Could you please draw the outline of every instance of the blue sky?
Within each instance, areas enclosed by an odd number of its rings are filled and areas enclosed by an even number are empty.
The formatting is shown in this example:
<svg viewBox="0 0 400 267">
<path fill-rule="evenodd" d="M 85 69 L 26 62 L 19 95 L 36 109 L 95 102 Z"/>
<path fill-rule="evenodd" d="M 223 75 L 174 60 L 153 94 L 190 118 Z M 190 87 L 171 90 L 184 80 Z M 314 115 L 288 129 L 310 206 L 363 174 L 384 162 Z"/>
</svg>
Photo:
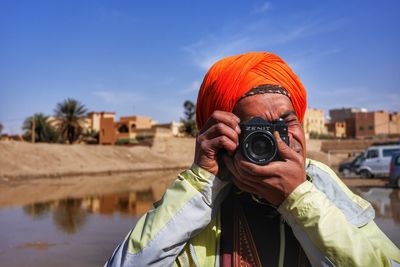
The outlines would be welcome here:
<svg viewBox="0 0 400 267">
<path fill-rule="evenodd" d="M 183 102 L 187 99 L 195 101 L 198 88 L 208 67 L 219 58 L 249 51 L 272 51 L 281 56 L 297 73 L 308 91 L 308 106 L 327 111 L 332 108 L 351 107 L 362 107 L 374 110 L 400 111 L 400 35 L 400 1 L 196 1 L 9 1 L 1 0 L 0 5 L 0 122 L 5 125 L 5 132 L 19 133 L 24 118 L 38 112 L 52 115 L 57 103 L 67 98 L 74 98 L 85 104 L 90 111 L 114 111 L 119 116 L 134 115 L 148 115 L 161 122 L 179 120 L 183 115 Z"/>
</svg>

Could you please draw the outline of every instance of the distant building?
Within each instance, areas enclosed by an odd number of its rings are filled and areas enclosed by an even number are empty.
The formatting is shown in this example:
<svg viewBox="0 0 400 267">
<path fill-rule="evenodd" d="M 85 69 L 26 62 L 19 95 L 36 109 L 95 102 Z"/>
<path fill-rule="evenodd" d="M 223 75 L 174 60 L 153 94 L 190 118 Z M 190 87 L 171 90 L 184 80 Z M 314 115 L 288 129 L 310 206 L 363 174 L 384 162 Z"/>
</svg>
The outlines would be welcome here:
<svg viewBox="0 0 400 267">
<path fill-rule="evenodd" d="M 399 135 L 400 133 L 400 114 L 396 112 L 389 114 L 389 135 L 394 135 L 392 134 Z"/>
<path fill-rule="evenodd" d="M 348 137 L 356 137 L 356 122 L 355 118 L 357 113 L 366 113 L 368 109 L 362 108 L 341 108 L 339 109 L 335 109 L 329 110 L 329 115 L 331 119 L 330 121 L 330 125 L 328 127 L 328 132 L 330 132 L 335 136 L 340 135 L 342 135 L 338 133 L 341 133 L 342 129 L 341 130 L 342 125 L 345 125 L 345 136 Z M 338 124 L 334 124 L 338 122 L 340 123 Z"/>
<path fill-rule="evenodd" d="M 354 118 L 356 113 L 365 112 L 367 112 L 367 109 L 363 108 L 341 108 L 339 109 L 333 109 L 329 110 L 329 115 L 331 119 L 331 122 L 344 121 L 347 119 L 352 118 Z"/>
<path fill-rule="evenodd" d="M 315 134 L 325 134 L 326 132 L 324 113 L 323 110 L 311 108 L 308 108 L 305 113 L 305 115 L 303 121 L 303 127 L 306 137 L 309 138 L 310 134 L 314 133 Z"/>
<path fill-rule="evenodd" d="M 116 123 L 117 133 L 116 138 L 119 142 L 128 143 L 133 140 L 137 139 L 138 135 L 143 136 L 147 136 L 154 135 L 152 128 L 153 123 L 151 118 L 143 116 L 130 116 L 126 117 L 121 117 L 119 121 Z"/>
<path fill-rule="evenodd" d="M 378 135 L 385 135 L 389 134 L 389 116 L 388 112 L 384 111 L 372 111 L 374 112 L 360 113 L 356 113 L 355 124 L 355 137 L 360 138 L 370 137 Z"/>
<path fill-rule="evenodd" d="M 186 135 L 180 131 L 181 127 L 183 127 L 183 123 L 181 122 L 172 121 L 171 123 L 159 124 L 154 125 L 153 128 L 154 126 L 157 130 L 157 134 L 167 136 L 182 137 Z M 166 131 L 161 131 L 158 129 L 166 129 Z"/>
<path fill-rule="evenodd" d="M 345 138 L 347 137 L 346 132 L 346 122 L 342 121 L 339 121 L 335 122 L 331 122 L 326 124 L 328 132 L 329 133 L 335 137 L 340 138 Z"/>
<path fill-rule="evenodd" d="M 106 112 L 102 111 L 104 112 L 92 112 L 88 113 L 88 115 L 85 121 L 85 127 L 83 128 L 89 128 L 96 131 L 100 132 L 101 128 L 101 119 L 104 118 L 115 118 L 115 112 Z"/>
</svg>

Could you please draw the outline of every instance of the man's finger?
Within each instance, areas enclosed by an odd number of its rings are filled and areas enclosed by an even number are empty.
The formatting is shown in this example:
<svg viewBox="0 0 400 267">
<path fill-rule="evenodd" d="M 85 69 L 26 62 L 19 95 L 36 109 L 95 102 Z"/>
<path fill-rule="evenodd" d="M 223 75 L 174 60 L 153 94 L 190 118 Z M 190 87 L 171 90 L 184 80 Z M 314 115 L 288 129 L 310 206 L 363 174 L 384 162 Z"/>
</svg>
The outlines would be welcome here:
<svg viewBox="0 0 400 267">
<path fill-rule="evenodd" d="M 269 164 L 265 165 L 258 165 L 250 162 L 245 159 L 241 153 L 236 153 L 235 156 L 235 164 L 237 165 L 237 169 L 238 169 L 245 173 L 249 176 L 257 178 L 258 176 L 258 181 L 260 176 L 263 177 L 274 176 L 275 173 L 279 170 L 279 166 L 275 166 L 274 164 L 271 164 L 275 162 L 270 162 Z"/>
<path fill-rule="evenodd" d="M 223 123 L 217 123 L 212 126 L 200 136 L 200 138 L 210 140 L 217 137 L 225 135 L 235 143 L 238 143 L 239 137 L 237 132 L 225 124 Z"/>
<path fill-rule="evenodd" d="M 289 159 L 293 158 L 296 152 L 291 149 L 281 138 L 278 131 L 274 131 L 274 136 L 277 142 L 278 151 L 281 158 L 285 159 Z"/>
<path fill-rule="evenodd" d="M 210 117 L 206 122 L 200 131 L 200 134 L 204 132 L 213 125 L 218 123 L 220 122 L 225 124 L 230 127 L 234 130 L 239 134 L 240 134 L 240 129 L 239 125 L 240 119 L 234 114 L 230 112 L 220 111 L 214 111 L 212 115 Z"/>
<path fill-rule="evenodd" d="M 234 142 L 229 138 L 226 136 L 220 136 L 213 139 L 203 142 L 202 147 L 203 150 L 206 151 L 210 149 L 212 151 L 217 152 L 222 148 L 223 148 L 227 151 L 232 154 L 236 151 L 238 144 Z"/>
</svg>

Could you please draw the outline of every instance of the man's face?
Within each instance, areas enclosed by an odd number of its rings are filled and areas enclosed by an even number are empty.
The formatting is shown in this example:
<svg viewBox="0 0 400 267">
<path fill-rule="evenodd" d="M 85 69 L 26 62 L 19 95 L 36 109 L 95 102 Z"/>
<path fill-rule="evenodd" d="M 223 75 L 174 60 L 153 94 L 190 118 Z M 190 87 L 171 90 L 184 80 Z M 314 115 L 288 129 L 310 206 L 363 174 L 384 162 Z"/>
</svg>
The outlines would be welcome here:
<svg viewBox="0 0 400 267">
<path fill-rule="evenodd" d="M 286 96 L 279 94 L 265 93 L 267 94 L 260 94 L 244 98 L 237 103 L 233 111 L 233 113 L 239 117 L 242 122 L 247 121 L 254 117 L 260 117 L 268 121 L 273 121 L 282 118 L 288 126 L 288 131 L 290 147 L 296 152 L 302 155 L 305 160 L 306 154 L 305 137 L 304 132 L 294 110 L 290 99 Z"/>
</svg>

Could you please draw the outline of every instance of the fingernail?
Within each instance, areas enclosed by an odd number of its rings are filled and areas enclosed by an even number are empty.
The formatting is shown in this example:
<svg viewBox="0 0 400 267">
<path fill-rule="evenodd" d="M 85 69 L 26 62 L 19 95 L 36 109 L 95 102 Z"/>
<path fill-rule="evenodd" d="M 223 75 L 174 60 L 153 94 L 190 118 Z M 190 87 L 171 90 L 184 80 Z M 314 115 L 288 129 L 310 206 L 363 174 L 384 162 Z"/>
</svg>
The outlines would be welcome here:
<svg viewBox="0 0 400 267">
<path fill-rule="evenodd" d="M 241 132 L 241 130 L 239 126 L 237 125 L 235 129 L 235 130 L 239 135 Z"/>
</svg>

